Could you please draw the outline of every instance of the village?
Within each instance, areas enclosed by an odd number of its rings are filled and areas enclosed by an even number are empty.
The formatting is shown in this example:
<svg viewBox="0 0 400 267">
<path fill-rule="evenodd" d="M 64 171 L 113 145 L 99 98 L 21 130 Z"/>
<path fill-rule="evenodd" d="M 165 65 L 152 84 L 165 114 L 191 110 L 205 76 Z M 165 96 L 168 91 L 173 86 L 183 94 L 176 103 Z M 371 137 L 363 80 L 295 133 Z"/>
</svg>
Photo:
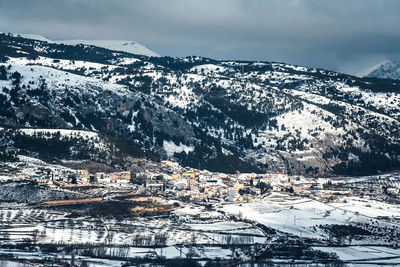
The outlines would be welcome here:
<svg viewBox="0 0 400 267">
<path fill-rule="evenodd" d="M 147 171 L 135 173 L 130 171 L 104 172 L 92 172 L 86 169 L 54 171 L 49 170 L 43 171 L 41 175 L 36 174 L 29 177 L 17 178 L 24 180 L 32 180 L 43 186 L 58 187 L 71 187 L 98 186 L 131 189 L 138 194 L 152 196 L 151 200 L 160 203 L 164 200 L 178 200 L 183 202 L 226 203 L 233 203 L 250 202 L 255 199 L 260 198 L 267 193 L 278 192 L 320 200 L 324 202 L 334 201 L 338 197 L 360 196 L 368 199 L 395 203 L 399 202 L 400 190 L 396 183 L 390 184 L 390 179 L 386 179 L 385 186 L 379 187 L 373 187 L 364 181 L 357 182 L 349 181 L 342 177 L 334 178 L 323 178 L 307 177 L 296 175 L 289 175 L 282 173 L 270 173 L 262 174 L 237 172 L 233 174 L 219 173 L 185 167 L 170 161 L 163 161 L 165 165 L 169 167 L 169 171 Z M 377 175 L 371 177 L 375 179 L 379 179 Z"/>
<path fill-rule="evenodd" d="M 372 261 L 377 254 L 365 252 L 365 243 L 370 250 L 380 249 L 379 256 L 387 262 L 397 262 L 400 258 L 399 253 L 400 222 L 399 195 L 400 173 L 395 173 L 358 177 L 309 177 L 279 173 L 239 173 L 227 174 L 185 167 L 170 161 L 162 161 L 157 169 L 149 165 L 139 170 L 78 168 L 50 165 L 27 168 L 15 175 L 2 180 L 0 196 L 16 202 L 4 202 L 0 208 L 0 222 L 4 226 L 0 233 L 3 237 L 0 253 L 26 253 L 10 260 L 24 261 L 27 257 L 37 257 L 40 263 L 44 262 L 41 254 L 51 257 L 48 262 L 57 261 L 56 254 L 45 251 L 50 246 L 56 251 L 62 251 L 69 246 L 73 246 L 73 250 L 64 254 L 62 261 L 69 261 L 73 253 L 82 262 L 108 261 L 101 266 L 120 266 L 121 259 L 131 264 L 177 260 L 238 261 L 249 258 L 253 259 L 270 246 L 283 246 L 274 256 L 287 262 L 303 257 L 298 263 L 312 262 L 317 255 L 322 262 L 357 262 L 361 259 Z M 301 246 L 301 250 L 290 250 L 293 241 Z M 40 247 L 40 251 L 35 251 L 34 247 Z M 356 255 L 349 258 L 348 253 Z"/>
</svg>

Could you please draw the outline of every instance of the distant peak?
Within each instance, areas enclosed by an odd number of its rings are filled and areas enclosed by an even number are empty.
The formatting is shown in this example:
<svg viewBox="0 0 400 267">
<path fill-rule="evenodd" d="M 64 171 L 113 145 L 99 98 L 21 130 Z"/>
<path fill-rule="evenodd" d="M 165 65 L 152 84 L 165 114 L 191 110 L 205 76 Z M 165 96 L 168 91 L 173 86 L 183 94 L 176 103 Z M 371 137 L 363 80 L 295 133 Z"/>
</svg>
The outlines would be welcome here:
<svg viewBox="0 0 400 267">
<path fill-rule="evenodd" d="M 51 43 L 53 43 L 55 42 L 51 40 L 46 37 L 42 36 L 43 35 L 33 34 L 13 34 L 13 36 L 19 36 L 23 38 L 36 40 L 43 41 Z"/>
<path fill-rule="evenodd" d="M 133 41 L 121 40 L 65 40 L 56 42 L 63 43 L 69 45 L 75 45 L 80 44 L 91 45 L 100 47 L 112 50 L 125 52 L 129 53 L 142 55 L 155 57 L 159 57 L 160 55 L 141 44 Z"/>
<path fill-rule="evenodd" d="M 392 59 L 388 59 L 377 65 L 371 70 L 367 76 L 368 77 L 378 78 L 393 79 L 399 80 L 400 78 L 400 63 Z"/>
<path fill-rule="evenodd" d="M 41 35 L 33 34 L 11 34 L 14 36 L 19 36 L 24 38 L 47 42 L 50 43 L 54 43 L 70 45 L 75 45 L 79 44 L 90 45 L 105 48 L 111 50 L 120 51 L 129 53 L 154 57 L 159 57 L 160 55 L 141 44 L 134 41 L 128 40 L 61 40 L 55 41 Z"/>
</svg>

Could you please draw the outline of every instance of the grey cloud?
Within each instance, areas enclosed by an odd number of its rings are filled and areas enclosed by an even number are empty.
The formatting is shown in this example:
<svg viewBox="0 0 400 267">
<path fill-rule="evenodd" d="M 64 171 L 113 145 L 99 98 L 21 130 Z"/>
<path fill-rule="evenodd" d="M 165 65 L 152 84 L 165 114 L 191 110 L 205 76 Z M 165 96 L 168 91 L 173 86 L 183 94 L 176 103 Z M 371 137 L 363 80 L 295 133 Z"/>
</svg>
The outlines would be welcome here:
<svg viewBox="0 0 400 267">
<path fill-rule="evenodd" d="M 400 1 L 392 0 L 338 0 L 332 1 L 310 0 L 149 0 L 142 1 L 136 0 L 20 0 L 7 1 L 0 0 L 0 31 L 41 34 L 53 39 L 129 39 L 138 41 L 161 54 L 174 56 L 199 55 L 222 59 L 245 59 L 279 61 L 344 71 L 358 73 L 372 64 L 389 57 L 395 58 L 400 56 Z"/>
</svg>

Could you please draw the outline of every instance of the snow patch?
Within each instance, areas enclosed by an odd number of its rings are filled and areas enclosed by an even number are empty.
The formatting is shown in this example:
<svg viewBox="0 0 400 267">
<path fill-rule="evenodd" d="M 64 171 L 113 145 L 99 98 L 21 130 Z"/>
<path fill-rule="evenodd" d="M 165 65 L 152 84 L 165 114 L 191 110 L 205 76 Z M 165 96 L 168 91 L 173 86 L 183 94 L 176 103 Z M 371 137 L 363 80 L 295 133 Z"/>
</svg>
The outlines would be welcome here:
<svg viewBox="0 0 400 267">
<path fill-rule="evenodd" d="M 164 150 L 166 151 L 168 156 L 173 156 L 175 152 L 176 153 L 180 153 L 183 152 L 188 153 L 194 151 L 194 147 L 192 146 L 187 146 L 183 144 L 176 145 L 174 142 L 170 141 L 165 141 L 164 139 L 163 146 Z"/>
</svg>

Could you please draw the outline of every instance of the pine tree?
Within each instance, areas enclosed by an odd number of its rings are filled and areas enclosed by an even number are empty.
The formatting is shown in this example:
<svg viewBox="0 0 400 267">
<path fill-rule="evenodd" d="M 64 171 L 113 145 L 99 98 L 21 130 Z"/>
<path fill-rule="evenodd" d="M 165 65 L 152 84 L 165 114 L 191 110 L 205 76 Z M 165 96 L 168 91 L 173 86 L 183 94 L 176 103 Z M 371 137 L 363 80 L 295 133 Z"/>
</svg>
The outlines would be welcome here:
<svg viewBox="0 0 400 267">
<path fill-rule="evenodd" d="M 7 80 L 7 72 L 5 66 L 0 66 L 0 80 Z"/>
</svg>

